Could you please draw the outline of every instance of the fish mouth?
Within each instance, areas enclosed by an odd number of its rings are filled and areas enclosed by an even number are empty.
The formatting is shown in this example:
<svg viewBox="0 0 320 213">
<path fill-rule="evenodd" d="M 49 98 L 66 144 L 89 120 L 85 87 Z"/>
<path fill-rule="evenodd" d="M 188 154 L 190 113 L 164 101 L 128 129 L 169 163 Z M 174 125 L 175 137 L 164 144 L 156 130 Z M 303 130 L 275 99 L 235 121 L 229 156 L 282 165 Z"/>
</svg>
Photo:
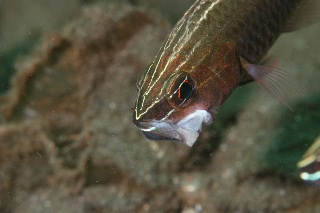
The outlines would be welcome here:
<svg viewBox="0 0 320 213">
<path fill-rule="evenodd" d="M 166 140 L 175 141 L 179 141 L 180 138 L 173 138 L 172 135 L 162 134 L 160 132 L 152 131 L 147 131 L 143 129 L 141 129 L 142 132 L 146 137 L 147 138 L 151 140 Z"/>
<path fill-rule="evenodd" d="M 212 115 L 208 112 L 204 110 L 196 110 L 196 111 L 186 116 L 178 122 L 174 123 L 169 120 L 154 120 L 146 122 L 139 122 L 134 120 L 135 125 L 139 127 L 143 133 L 148 139 L 155 140 L 167 140 L 181 142 L 191 147 L 194 144 L 198 137 L 203 125 L 211 124 L 212 120 Z"/>
<path fill-rule="evenodd" d="M 177 141 L 181 141 L 182 139 L 178 132 L 175 129 L 175 124 L 169 122 L 153 120 L 152 121 L 146 122 L 134 122 L 134 124 L 138 127 L 139 127 L 142 132 L 148 139 L 153 140 L 164 140 Z"/>
</svg>

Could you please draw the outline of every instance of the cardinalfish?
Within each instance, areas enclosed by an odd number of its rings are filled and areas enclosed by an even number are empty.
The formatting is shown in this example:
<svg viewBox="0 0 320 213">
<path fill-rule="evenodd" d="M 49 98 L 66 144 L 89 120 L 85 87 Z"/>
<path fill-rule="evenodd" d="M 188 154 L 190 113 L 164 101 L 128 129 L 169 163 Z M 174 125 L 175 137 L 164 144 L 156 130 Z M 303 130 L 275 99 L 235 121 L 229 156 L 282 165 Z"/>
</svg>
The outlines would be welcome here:
<svg viewBox="0 0 320 213">
<path fill-rule="evenodd" d="M 172 140 L 181 142 L 191 146 L 195 143 L 203 126 L 212 123 L 219 107 L 230 95 L 237 86 L 245 84 L 254 80 L 284 104 L 288 106 L 287 93 L 294 89 L 287 73 L 274 67 L 269 67 L 262 64 L 268 51 L 275 42 L 281 33 L 291 31 L 318 21 L 320 14 L 320 0 L 314 0 L 197 0 L 175 26 L 165 41 L 162 47 L 151 64 L 141 76 L 137 83 L 138 94 L 133 115 L 133 123 L 140 128 L 146 137 L 153 140 Z"/>
<path fill-rule="evenodd" d="M 318 137 L 312 145 L 303 156 L 301 160 L 298 162 L 297 166 L 300 170 L 300 178 L 305 181 L 310 183 L 320 188 L 320 134 Z"/>
</svg>

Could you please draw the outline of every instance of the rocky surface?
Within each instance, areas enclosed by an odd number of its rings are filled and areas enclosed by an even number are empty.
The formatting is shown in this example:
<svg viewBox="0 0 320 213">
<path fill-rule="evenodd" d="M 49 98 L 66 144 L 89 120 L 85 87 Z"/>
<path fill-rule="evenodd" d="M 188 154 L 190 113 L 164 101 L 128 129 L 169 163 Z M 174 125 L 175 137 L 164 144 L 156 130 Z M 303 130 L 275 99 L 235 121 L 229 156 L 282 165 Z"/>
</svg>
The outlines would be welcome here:
<svg viewBox="0 0 320 213">
<path fill-rule="evenodd" d="M 48 34 L 39 47 L 31 54 L 17 62 L 17 73 L 13 79 L 12 88 L 7 97 L 1 99 L 0 152 L 0 212 L 78 212 L 180 212 L 185 213 L 212 212 L 316 212 L 320 210 L 320 191 L 302 183 L 296 178 L 284 177 L 267 168 L 263 161 L 268 145 L 276 134 L 280 121 L 278 116 L 283 108 L 270 96 L 253 84 L 248 86 L 250 92 L 242 108 L 238 113 L 232 125 L 217 139 L 218 133 L 209 128 L 205 129 L 196 145 L 192 148 L 179 144 L 164 141 L 158 142 L 147 140 L 131 122 L 132 109 L 136 96 L 135 82 L 138 76 L 151 61 L 170 30 L 170 25 L 159 15 L 125 5 L 109 5 L 100 4 L 84 8 L 82 15 L 79 19 L 67 25 L 62 32 Z M 313 70 L 320 68 L 320 59 L 313 54 L 320 48 L 313 44 L 320 31 L 320 27 L 314 27 L 297 34 L 285 36 L 273 50 L 281 55 L 279 61 L 293 62 L 281 66 L 300 77 L 300 83 L 307 83 L 308 91 L 315 91 L 320 79 L 320 72 L 310 76 L 300 72 L 302 68 Z M 284 48 L 291 54 L 284 54 Z M 231 99 L 236 98 L 236 93 Z"/>
<path fill-rule="evenodd" d="M 41 36 L 45 32 L 49 30 L 56 29 L 62 26 L 67 22 L 79 15 L 80 12 L 81 0 L 67 0 L 69 1 L 59 0 L 54 1 L 48 0 L 21 0 L 17 1 L 13 0 L 0 0 L 0 53 L 2 54 L 17 46 L 27 42 L 33 41 Z"/>
<path fill-rule="evenodd" d="M 148 7 L 149 9 L 157 11 L 161 13 L 174 24 L 195 0 L 160 0 L 162 1 L 154 0 L 70 0 L 66 1 L 62 0 L 57 0 L 53 1 L 49 0 L 0 0 L 0 54 L 6 54 L 14 49 L 29 43 L 29 45 L 35 42 L 48 31 L 56 30 L 62 28 L 67 23 L 76 18 L 81 12 L 81 7 L 84 5 L 89 5 L 98 2 L 125 4 Z"/>
</svg>

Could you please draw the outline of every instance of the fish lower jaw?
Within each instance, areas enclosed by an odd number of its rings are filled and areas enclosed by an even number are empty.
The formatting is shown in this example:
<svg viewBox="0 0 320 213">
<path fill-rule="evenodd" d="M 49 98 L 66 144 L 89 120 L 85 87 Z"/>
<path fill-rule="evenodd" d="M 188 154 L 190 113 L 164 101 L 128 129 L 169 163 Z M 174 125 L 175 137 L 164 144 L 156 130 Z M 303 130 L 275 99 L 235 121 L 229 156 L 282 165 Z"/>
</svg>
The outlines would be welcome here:
<svg viewBox="0 0 320 213">
<path fill-rule="evenodd" d="M 172 140 L 181 142 L 191 147 L 196 141 L 198 137 L 203 125 L 206 125 L 211 123 L 213 119 L 211 114 L 205 110 L 195 110 L 194 112 L 189 114 L 182 119 L 178 122 L 174 124 L 169 120 L 153 121 L 149 122 L 148 128 L 140 128 L 146 137 L 152 140 Z"/>
</svg>

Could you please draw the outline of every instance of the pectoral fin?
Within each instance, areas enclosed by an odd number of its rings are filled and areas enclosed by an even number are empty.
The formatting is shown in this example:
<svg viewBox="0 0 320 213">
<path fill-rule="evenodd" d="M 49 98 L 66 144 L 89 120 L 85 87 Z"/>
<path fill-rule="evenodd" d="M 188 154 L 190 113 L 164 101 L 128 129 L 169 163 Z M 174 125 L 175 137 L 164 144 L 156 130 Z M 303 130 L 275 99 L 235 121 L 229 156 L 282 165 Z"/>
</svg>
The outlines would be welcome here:
<svg viewBox="0 0 320 213">
<path fill-rule="evenodd" d="M 301 90 L 296 82 L 292 76 L 286 72 L 282 70 L 272 67 L 268 67 L 260 65 L 252 64 L 248 63 L 245 59 L 241 58 L 242 65 L 249 75 L 260 85 L 283 104 L 287 107 L 292 110 L 289 104 L 290 101 L 300 96 Z"/>
</svg>

